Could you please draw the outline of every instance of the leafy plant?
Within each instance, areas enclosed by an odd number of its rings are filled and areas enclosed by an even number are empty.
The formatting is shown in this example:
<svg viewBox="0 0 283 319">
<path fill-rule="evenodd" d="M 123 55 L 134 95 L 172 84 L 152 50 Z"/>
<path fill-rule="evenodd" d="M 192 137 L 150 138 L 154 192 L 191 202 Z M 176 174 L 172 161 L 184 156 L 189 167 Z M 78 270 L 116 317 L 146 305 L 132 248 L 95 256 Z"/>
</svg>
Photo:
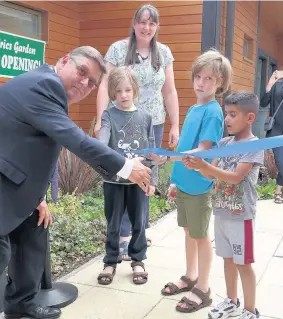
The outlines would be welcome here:
<svg viewBox="0 0 283 319">
<path fill-rule="evenodd" d="M 257 185 L 257 190 L 259 199 L 262 200 L 267 199 L 271 199 L 273 198 L 276 186 L 276 180 L 272 179 L 269 179 L 268 182 L 262 185 Z"/>
<path fill-rule="evenodd" d="M 173 166 L 173 163 L 171 162 L 167 162 L 167 163 L 159 168 L 158 191 L 159 189 L 160 193 L 160 197 L 164 199 L 167 199 L 167 194 L 170 183 L 170 179 Z"/>
<path fill-rule="evenodd" d="M 274 179 L 276 178 L 278 171 L 275 162 L 274 156 L 272 150 L 266 150 L 265 152 L 264 161 L 264 165 L 267 171 L 269 178 Z"/>
</svg>

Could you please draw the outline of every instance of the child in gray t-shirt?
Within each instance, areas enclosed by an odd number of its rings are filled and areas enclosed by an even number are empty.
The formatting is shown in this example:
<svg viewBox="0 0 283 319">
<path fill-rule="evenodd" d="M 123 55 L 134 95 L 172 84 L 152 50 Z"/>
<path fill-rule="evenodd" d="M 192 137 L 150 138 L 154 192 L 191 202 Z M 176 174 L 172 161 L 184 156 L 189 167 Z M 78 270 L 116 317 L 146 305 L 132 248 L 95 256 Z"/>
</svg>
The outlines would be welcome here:
<svg viewBox="0 0 283 319">
<path fill-rule="evenodd" d="M 104 258 L 104 271 L 98 275 L 98 284 L 107 285 L 111 283 L 115 274 L 117 263 L 122 262 L 119 259 L 119 250 L 120 228 L 123 215 L 126 208 L 132 225 L 132 236 L 128 248 L 128 254 L 132 261 L 131 266 L 133 269 L 133 284 L 143 284 L 147 282 L 148 275 L 145 269 L 143 261 L 146 257 L 147 243 L 145 234 L 146 216 L 146 209 L 147 205 L 146 196 L 150 196 L 154 194 L 157 181 L 157 166 L 153 166 L 151 182 L 146 194 L 143 191 L 138 185 L 126 180 L 116 177 L 109 181 L 105 181 L 103 185 L 105 207 L 104 207 L 107 225 L 106 255 Z M 102 123 L 99 135 L 99 140 L 118 152 L 127 152 L 127 156 L 134 156 L 131 151 L 155 147 L 155 141 L 151 115 L 144 111 L 135 107 L 133 102 L 134 98 L 138 96 L 139 88 L 137 80 L 134 72 L 131 68 L 122 66 L 114 69 L 110 72 L 108 80 L 108 91 L 110 99 L 116 101 L 115 107 L 105 110 L 102 116 Z"/>
<path fill-rule="evenodd" d="M 256 187 L 260 165 L 264 163 L 264 151 L 244 154 L 213 160 L 212 164 L 190 156 L 183 160 L 185 164 L 189 169 L 198 169 L 203 176 L 215 180 L 212 197 L 215 217 L 215 236 L 216 254 L 224 258 L 224 267 L 226 283 L 227 297 L 224 301 L 214 307 L 209 313 L 209 319 L 229 318 L 240 315 L 240 319 L 254 319 L 259 318 L 259 313 L 255 306 L 256 281 L 254 271 L 251 265 L 254 261 L 254 222 L 256 211 L 256 202 L 257 198 Z M 252 127 L 259 109 L 258 97 L 251 93 L 244 91 L 230 94 L 225 100 L 225 122 L 228 133 L 233 136 L 222 139 L 219 144 L 223 146 L 255 139 L 252 133 Z M 240 303 L 237 294 L 237 282 L 238 272 L 241 278 L 244 297 L 244 309 L 240 311 Z"/>
</svg>

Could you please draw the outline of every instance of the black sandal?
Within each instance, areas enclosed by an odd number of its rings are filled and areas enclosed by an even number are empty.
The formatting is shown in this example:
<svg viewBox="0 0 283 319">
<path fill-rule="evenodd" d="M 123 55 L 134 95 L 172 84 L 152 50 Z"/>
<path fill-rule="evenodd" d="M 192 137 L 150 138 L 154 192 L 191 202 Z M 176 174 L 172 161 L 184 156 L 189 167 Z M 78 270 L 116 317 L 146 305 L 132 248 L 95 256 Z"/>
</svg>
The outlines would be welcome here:
<svg viewBox="0 0 283 319">
<path fill-rule="evenodd" d="M 104 268 L 105 269 L 107 267 L 111 267 L 113 268 L 113 272 L 111 273 L 100 273 L 97 278 L 99 284 L 103 285 L 107 285 L 111 284 L 116 273 L 116 265 L 106 265 L 105 263 Z"/>
</svg>

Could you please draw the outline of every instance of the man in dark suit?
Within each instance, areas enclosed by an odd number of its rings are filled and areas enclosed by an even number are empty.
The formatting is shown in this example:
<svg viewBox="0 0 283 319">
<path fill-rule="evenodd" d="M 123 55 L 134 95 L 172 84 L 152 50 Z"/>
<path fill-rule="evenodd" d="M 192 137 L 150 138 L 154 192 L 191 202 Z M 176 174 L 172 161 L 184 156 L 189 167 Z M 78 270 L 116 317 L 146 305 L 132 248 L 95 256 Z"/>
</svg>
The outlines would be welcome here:
<svg viewBox="0 0 283 319">
<path fill-rule="evenodd" d="M 54 68 L 44 64 L 37 69 L 26 73 L 12 79 L 0 87 L 0 275 L 8 265 L 8 282 L 5 293 L 4 312 L 6 318 L 19 318 L 23 316 L 40 319 L 49 318 L 59 318 L 61 311 L 57 309 L 36 305 L 34 299 L 39 287 L 44 268 L 46 249 L 46 229 L 53 220 L 44 199 L 49 181 L 53 172 L 62 146 L 68 149 L 87 163 L 102 175 L 104 179 L 110 179 L 116 174 L 124 178 L 129 178 L 145 191 L 150 181 L 150 169 L 141 164 L 139 160 L 129 160 L 84 133 L 68 116 L 68 104 L 77 103 L 98 87 L 101 78 L 106 71 L 102 57 L 98 51 L 91 47 L 79 47 L 60 59 Z"/>
</svg>

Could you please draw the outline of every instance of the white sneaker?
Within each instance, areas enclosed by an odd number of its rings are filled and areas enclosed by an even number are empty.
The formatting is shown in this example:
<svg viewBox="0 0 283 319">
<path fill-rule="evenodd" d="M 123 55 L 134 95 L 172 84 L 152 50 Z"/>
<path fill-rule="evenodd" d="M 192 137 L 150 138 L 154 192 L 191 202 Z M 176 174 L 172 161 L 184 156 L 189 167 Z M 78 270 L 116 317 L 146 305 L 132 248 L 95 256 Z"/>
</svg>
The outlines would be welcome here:
<svg viewBox="0 0 283 319">
<path fill-rule="evenodd" d="M 255 314 L 248 311 L 249 310 L 244 309 L 243 308 L 242 313 L 239 319 L 256 319 L 260 318 L 260 315 L 257 309 L 255 309 L 256 313 Z"/>
<path fill-rule="evenodd" d="M 211 319 L 226 319 L 231 317 L 235 317 L 240 315 L 242 311 L 240 308 L 240 303 L 238 299 L 237 301 L 237 305 L 234 304 L 230 298 L 226 298 L 224 301 L 218 304 L 213 308 L 211 310 L 208 315 L 208 318 Z M 245 319 L 247 318 L 242 318 Z"/>
</svg>

